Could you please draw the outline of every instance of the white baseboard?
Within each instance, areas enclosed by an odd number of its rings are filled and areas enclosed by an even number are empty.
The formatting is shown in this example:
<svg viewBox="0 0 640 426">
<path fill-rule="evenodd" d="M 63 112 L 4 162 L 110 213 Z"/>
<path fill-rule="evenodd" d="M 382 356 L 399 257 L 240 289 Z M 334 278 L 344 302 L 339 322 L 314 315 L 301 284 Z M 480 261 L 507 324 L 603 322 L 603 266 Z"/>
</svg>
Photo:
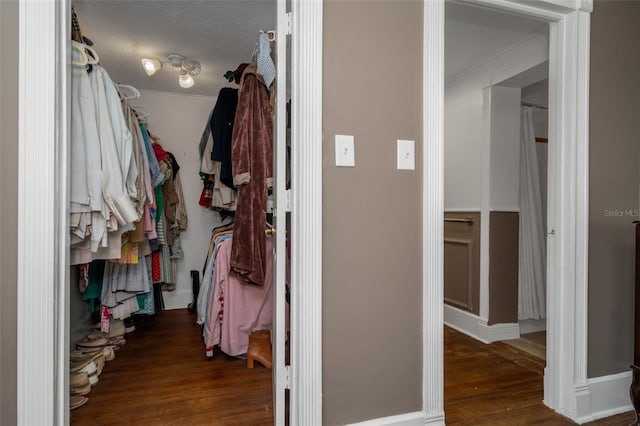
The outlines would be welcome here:
<svg viewBox="0 0 640 426">
<path fill-rule="evenodd" d="M 189 303 L 191 303 L 193 298 L 191 290 L 175 290 L 173 291 L 163 291 L 162 294 L 166 310 L 179 309 L 183 309 L 188 307 Z"/>
<path fill-rule="evenodd" d="M 362 422 L 349 424 L 348 426 L 422 426 L 426 424 L 424 412 L 418 412 L 408 413 L 386 417 L 378 418 Z"/>
<path fill-rule="evenodd" d="M 484 343 L 490 343 L 503 340 L 518 339 L 520 335 L 520 331 L 518 323 L 512 323 L 488 325 L 486 320 L 481 318 L 476 315 L 445 304 L 444 307 L 444 324 Z"/>
<path fill-rule="evenodd" d="M 483 338 L 490 343 L 505 340 L 518 339 L 520 336 L 519 324 L 515 323 L 505 323 L 489 325 L 485 323 L 479 323 L 479 330 Z"/>
<path fill-rule="evenodd" d="M 445 426 L 445 416 L 443 412 L 436 412 L 429 414 L 425 414 L 424 421 L 423 425 Z"/>
<path fill-rule="evenodd" d="M 632 379 L 631 371 L 617 374 L 610 375 L 589 379 L 587 381 L 590 399 L 587 413 L 578 413 L 579 418 L 573 419 L 580 424 L 634 410 L 630 400 L 629 391 Z"/>
<path fill-rule="evenodd" d="M 518 322 L 520 329 L 520 333 L 523 334 L 532 333 L 546 330 L 546 318 L 536 320 L 531 319 L 523 320 L 519 320 Z"/>
</svg>

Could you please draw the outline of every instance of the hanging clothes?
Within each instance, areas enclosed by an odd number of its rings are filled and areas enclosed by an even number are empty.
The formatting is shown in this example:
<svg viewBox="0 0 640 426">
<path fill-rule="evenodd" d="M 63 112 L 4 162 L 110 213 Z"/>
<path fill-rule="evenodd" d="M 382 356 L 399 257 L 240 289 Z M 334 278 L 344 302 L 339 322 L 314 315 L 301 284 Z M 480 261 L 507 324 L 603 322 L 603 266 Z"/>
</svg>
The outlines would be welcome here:
<svg viewBox="0 0 640 426">
<path fill-rule="evenodd" d="M 233 223 L 218 227 L 213 230 L 203 272 L 196 306 L 197 308 L 197 323 L 201 325 L 205 323 L 206 315 L 211 296 L 211 289 L 213 281 L 214 268 L 217 251 L 221 242 L 231 238 L 233 234 Z"/>
<path fill-rule="evenodd" d="M 211 159 L 220 162 L 220 181 L 230 188 L 234 188 L 232 158 L 232 137 L 238 100 L 238 90 L 231 88 L 222 88 L 219 92 L 217 100 L 209 124 L 214 143 L 211 153 Z"/>
<path fill-rule="evenodd" d="M 175 286 L 175 260 L 183 257 L 178 237 L 186 229 L 188 221 L 180 179 L 178 173 L 180 167 L 174 156 L 155 141 L 119 92 L 104 68 L 94 65 L 90 75 L 85 68 L 74 68 L 72 79 L 72 124 L 71 153 L 72 186 L 70 210 L 70 264 L 87 264 L 91 278 L 84 296 L 94 304 L 101 303 L 113 318 L 125 318 L 135 313 L 153 313 L 156 299 L 153 294 L 151 244 L 158 250 L 154 253 L 161 265 L 159 280 L 164 290 L 173 290 Z M 94 265 L 100 259 L 108 261 Z M 96 278 L 94 271 L 101 275 Z"/>
<path fill-rule="evenodd" d="M 272 108 L 269 101 L 269 94 L 264 83 L 256 74 L 255 63 L 246 68 L 242 77 L 232 141 L 232 165 L 238 198 L 235 219 L 233 243 L 231 253 L 231 266 L 245 281 L 257 285 L 263 285 L 265 281 L 266 247 L 265 236 L 266 209 L 268 188 L 272 187 L 272 161 L 273 139 Z"/>
<path fill-rule="evenodd" d="M 200 175 L 203 181 L 203 188 L 199 202 L 201 206 L 215 209 L 221 211 L 236 211 L 236 193 L 233 185 L 232 166 L 232 133 L 235 117 L 235 112 L 237 105 L 237 89 L 223 88 L 210 115 L 202 135 L 199 148 L 201 162 Z"/>
<path fill-rule="evenodd" d="M 266 276 L 262 286 L 249 285 L 240 281 L 236 275 L 232 274 L 229 266 L 233 240 L 225 240 L 220 243 L 216 254 L 213 281 L 213 285 L 207 310 L 204 332 L 204 342 L 206 348 L 211 348 L 215 345 L 219 344 L 222 351 L 231 356 L 238 356 L 247 353 L 249 336 L 253 331 L 262 330 L 268 330 L 272 328 L 273 320 L 272 259 L 273 247 L 272 238 L 265 240 L 268 256 L 266 267 Z"/>
<path fill-rule="evenodd" d="M 105 69 L 96 65 L 90 76 L 96 102 L 96 114 L 101 147 L 103 198 L 108 210 L 103 209 L 103 213 L 106 218 L 110 213 L 114 215 L 120 226 L 138 220 L 135 207 L 131 200 L 127 187 L 133 177 L 128 175 L 132 158 L 132 139 L 123 116 L 120 100 L 114 85 Z"/>
</svg>

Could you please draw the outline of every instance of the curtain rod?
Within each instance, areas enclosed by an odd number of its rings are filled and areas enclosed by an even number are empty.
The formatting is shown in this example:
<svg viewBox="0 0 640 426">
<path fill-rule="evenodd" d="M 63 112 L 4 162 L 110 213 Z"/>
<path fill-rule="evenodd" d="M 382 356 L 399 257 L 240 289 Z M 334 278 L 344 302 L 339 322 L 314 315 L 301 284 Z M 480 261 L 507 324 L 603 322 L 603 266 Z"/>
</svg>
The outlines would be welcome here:
<svg viewBox="0 0 640 426">
<path fill-rule="evenodd" d="M 525 102 L 521 102 L 522 107 L 523 106 L 526 106 L 543 109 L 547 110 L 548 108 L 548 106 L 545 106 L 531 103 Z"/>
</svg>

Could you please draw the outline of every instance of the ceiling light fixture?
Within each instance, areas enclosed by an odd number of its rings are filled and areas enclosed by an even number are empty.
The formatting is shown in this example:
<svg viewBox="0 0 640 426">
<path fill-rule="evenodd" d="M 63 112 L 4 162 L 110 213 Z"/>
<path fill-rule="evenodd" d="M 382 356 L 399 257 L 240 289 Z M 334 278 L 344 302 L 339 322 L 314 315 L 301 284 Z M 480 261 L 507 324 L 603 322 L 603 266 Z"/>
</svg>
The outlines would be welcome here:
<svg viewBox="0 0 640 426">
<path fill-rule="evenodd" d="M 161 62 L 157 59 L 154 59 L 144 58 L 141 60 L 144 69 L 146 73 L 150 76 L 156 73 L 162 66 Z"/>
<path fill-rule="evenodd" d="M 152 76 L 167 63 L 171 65 L 174 68 L 179 70 L 179 76 L 178 81 L 180 86 L 184 88 L 191 88 L 195 83 L 193 77 L 199 74 L 201 70 L 201 65 L 198 61 L 191 59 L 186 59 L 183 55 L 175 54 L 167 54 L 167 60 L 161 60 L 157 58 L 142 58 L 141 61 L 144 69 L 148 76 Z"/>
<path fill-rule="evenodd" d="M 183 88 L 189 88 L 193 86 L 195 82 L 192 76 L 188 74 L 186 70 L 181 70 L 180 72 L 179 81 L 179 85 Z"/>
</svg>

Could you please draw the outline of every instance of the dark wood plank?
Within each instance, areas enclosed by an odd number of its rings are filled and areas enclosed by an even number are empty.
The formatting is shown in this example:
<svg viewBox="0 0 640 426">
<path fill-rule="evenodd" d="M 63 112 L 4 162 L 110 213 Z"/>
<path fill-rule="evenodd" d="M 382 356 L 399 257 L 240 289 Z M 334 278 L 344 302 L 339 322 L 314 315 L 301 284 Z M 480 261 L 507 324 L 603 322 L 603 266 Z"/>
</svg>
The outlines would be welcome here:
<svg viewBox="0 0 640 426">
<path fill-rule="evenodd" d="M 137 319 L 137 330 L 127 336 L 127 343 L 106 366 L 86 405 L 71 412 L 71 425 L 272 425 L 271 371 L 258 365 L 253 369 L 247 369 L 245 361 L 227 357 L 217 350 L 213 361 L 206 360 L 200 336 L 200 327 L 195 324 L 195 316 L 186 310 L 163 311 L 154 317 Z M 486 345 L 445 326 L 445 408 L 447 425 L 571 425 L 572 421 L 556 414 L 542 403 L 544 361 L 502 343 Z M 589 423 L 600 426 L 628 425 L 634 418 L 630 412 Z"/>
<path fill-rule="evenodd" d="M 543 373 L 546 362 L 501 342 L 486 345 L 448 327 L 445 327 L 444 336 L 445 413 L 447 425 L 490 425 L 494 426 L 535 425 L 571 425 L 576 423 L 550 410 L 542 403 L 543 395 Z M 630 412 L 599 420 L 587 424 L 603 426 L 627 425 L 633 420 L 634 414 Z"/>
<path fill-rule="evenodd" d="M 253 369 L 248 369 L 244 360 L 227 357 L 217 350 L 212 361 L 206 359 L 200 335 L 200 328 L 195 322 L 195 315 L 186 310 L 164 311 L 153 317 L 136 317 L 136 331 L 127 335 L 127 343 L 116 354 L 116 359 L 107 363 L 97 385 L 93 387 L 87 404 L 71 412 L 71 425 L 269 425 L 273 424 L 272 413 L 271 371 L 258 365 Z"/>
</svg>

